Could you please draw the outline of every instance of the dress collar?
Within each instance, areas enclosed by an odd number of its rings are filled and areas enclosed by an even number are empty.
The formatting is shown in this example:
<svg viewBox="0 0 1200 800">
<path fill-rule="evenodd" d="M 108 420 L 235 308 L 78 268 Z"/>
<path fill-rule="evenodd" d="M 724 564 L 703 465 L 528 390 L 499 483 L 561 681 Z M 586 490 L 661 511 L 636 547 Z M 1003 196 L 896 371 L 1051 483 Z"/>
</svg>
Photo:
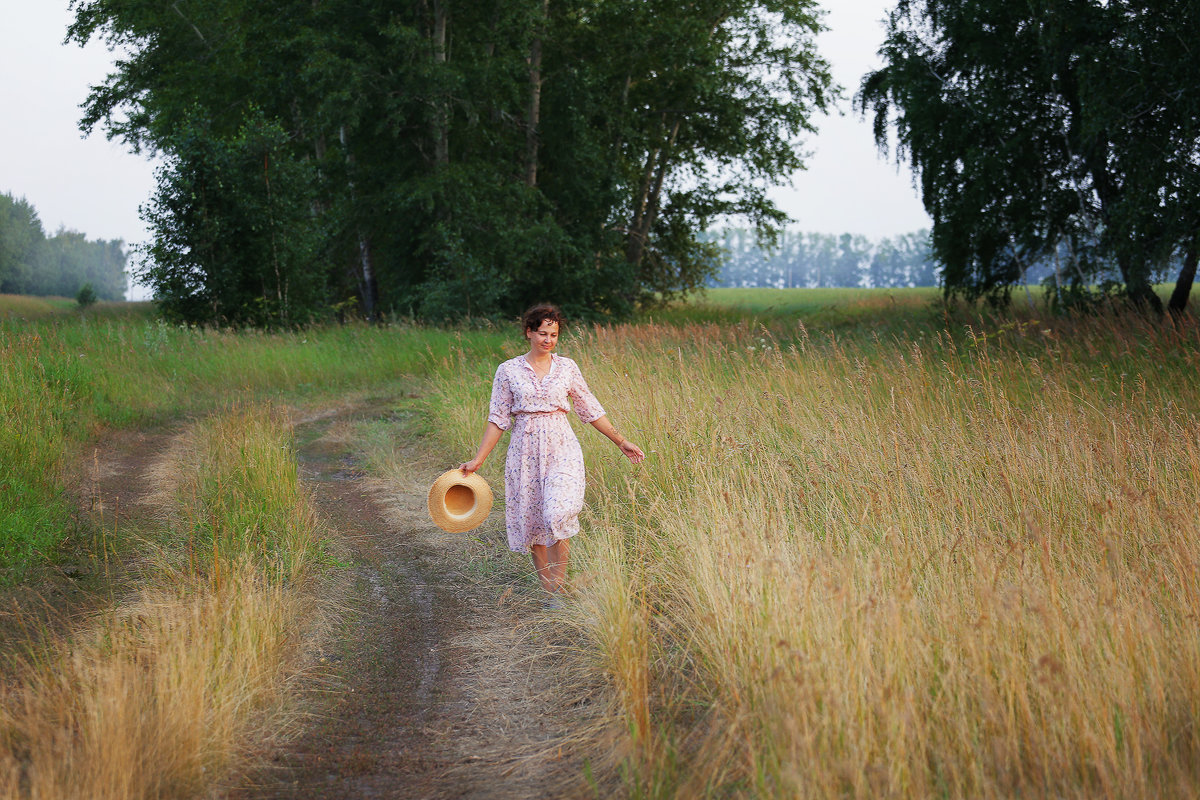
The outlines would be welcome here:
<svg viewBox="0 0 1200 800">
<path fill-rule="evenodd" d="M 536 376 L 536 372 L 524 353 L 523 355 L 518 357 L 523 366 Z M 553 372 L 556 364 L 559 357 L 557 353 L 551 353 L 551 364 L 546 376 L 547 378 Z"/>
</svg>

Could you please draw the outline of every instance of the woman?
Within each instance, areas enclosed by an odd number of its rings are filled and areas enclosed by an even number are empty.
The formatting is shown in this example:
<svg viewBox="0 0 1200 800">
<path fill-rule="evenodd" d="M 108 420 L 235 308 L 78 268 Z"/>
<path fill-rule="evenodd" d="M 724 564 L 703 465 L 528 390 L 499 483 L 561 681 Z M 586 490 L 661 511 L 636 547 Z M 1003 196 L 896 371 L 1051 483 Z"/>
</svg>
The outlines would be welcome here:
<svg viewBox="0 0 1200 800">
<path fill-rule="evenodd" d="M 512 429 L 505 467 L 506 523 L 509 548 L 516 552 L 530 552 L 542 586 L 556 603 L 558 594 L 564 590 L 570 537 L 578 533 L 585 486 L 583 455 L 567 417 L 570 399 L 578 416 L 604 434 L 635 464 L 644 460 L 644 451 L 617 432 L 585 382 L 574 360 L 553 353 L 565 320 L 557 307 L 537 304 L 523 315 L 523 329 L 530 351 L 500 364 L 495 374 L 487 423 L 475 458 L 459 467 L 466 474 L 478 470 L 506 430 Z"/>
</svg>

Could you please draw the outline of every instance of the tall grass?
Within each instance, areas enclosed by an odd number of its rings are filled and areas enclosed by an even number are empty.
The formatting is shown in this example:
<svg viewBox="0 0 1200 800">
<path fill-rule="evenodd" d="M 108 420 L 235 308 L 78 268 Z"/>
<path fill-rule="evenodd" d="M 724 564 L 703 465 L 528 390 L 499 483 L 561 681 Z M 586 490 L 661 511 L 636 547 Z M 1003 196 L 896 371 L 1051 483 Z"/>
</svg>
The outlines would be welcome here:
<svg viewBox="0 0 1200 800">
<path fill-rule="evenodd" d="M 176 532 L 191 545 L 163 553 L 140 594 L 103 614 L 73 638 L 20 664 L 0 691 L 0 798 L 141 798 L 195 796 L 205 792 L 235 764 L 249 744 L 269 739 L 288 724 L 280 705 L 280 689 L 287 676 L 286 664 L 312 614 L 312 599 L 298 588 L 310 573 L 319 533 L 312 507 L 298 484 L 288 429 L 279 415 L 249 411 L 228 413 L 196 425 L 176 450 L 167 474 L 171 518 L 206 521 L 206 538 L 190 530 Z"/>
<path fill-rule="evenodd" d="M 400 324 L 376 327 L 356 325 L 271 334 L 182 327 L 136 316 L 99 319 L 75 315 L 35 322 L 0 317 L 0 480 L 0 531 L 0 585 L 21 581 L 34 566 L 52 557 L 71 528 L 72 511 L 65 489 L 72 451 L 104 428 L 155 425 L 188 413 L 205 413 L 233 401 L 285 398 L 294 403 L 314 402 L 357 391 L 384 390 L 402 378 L 423 375 L 450 347 L 485 353 L 493 352 L 499 337 L 484 330 L 469 334 Z"/>
<path fill-rule="evenodd" d="M 40 358 L 42 341 L 35 333 L 0 338 L 0 532 L 0 565 L 23 564 L 33 552 L 41 552 L 53 546 L 62 536 L 69 523 L 70 515 L 61 484 L 64 452 L 71 400 L 70 390 L 57 380 Z"/>
<path fill-rule="evenodd" d="M 217 415 L 193 426 L 182 446 L 188 458 L 182 481 L 175 489 L 178 509 L 171 524 L 176 542 L 186 537 L 189 570 L 198 570 L 213 554 L 213 571 L 219 570 L 222 561 L 250 560 L 272 580 L 287 582 L 307 575 L 320 550 L 314 534 L 318 527 L 308 496 L 301 485 L 287 422 L 275 412 L 259 413 L 254 408 Z M 220 584 L 220 574 L 212 574 L 213 581 Z"/>
<path fill-rule="evenodd" d="M 1194 795 L 1200 792 L 1200 578 L 1200 329 L 1119 318 L 1078 321 L 980 320 L 949 330 L 916 327 L 896 336 L 812 334 L 794 320 L 770 329 L 709 325 L 604 327 L 564 342 L 618 425 L 650 454 L 641 468 L 630 468 L 598 435 L 582 432 L 591 483 L 585 532 L 575 550 L 579 595 L 574 622 L 596 655 L 589 666 L 608 680 L 628 790 L 636 796 L 869 797 L 1062 797 Z M 464 393 L 495 366 L 462 360 L 440 379 L 443 435 L 449 445 L 469 450 L 486 404 L 486 386 Z"/>
</svg>

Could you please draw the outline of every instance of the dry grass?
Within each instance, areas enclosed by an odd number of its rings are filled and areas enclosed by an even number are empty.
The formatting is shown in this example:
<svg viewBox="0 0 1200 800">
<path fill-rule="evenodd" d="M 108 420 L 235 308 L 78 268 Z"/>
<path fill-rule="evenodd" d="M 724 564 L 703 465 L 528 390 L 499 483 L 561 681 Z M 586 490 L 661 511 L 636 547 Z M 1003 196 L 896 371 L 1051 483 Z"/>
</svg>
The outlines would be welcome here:
<svg viewBox="0 0 1200 800">
<path fill-rule="evenodd" d="M 574 622 L 594 646 L 590 668 L 606 675 L 616 711 L 611 726 L 635 796 L 860 797 L 1141 797 L 1200 794 L 1200 572 L 1200 332 L 1196 327 L 1099 317 L 1075 322 L 975 321 L 969 329 L 919 330 L 881 342 L 870 336 L 812 337 L 800 326 L 772 330 L 714 326 L 605 328 L 564 343 L 622 429 L 651 455 L 633 471 L 591 431 L 581 432 L 591 477 L 585 534 L 576 549 L 581 591 Z M 448 441 L 467 452 L 477 434 L 490 365 L 462 365 L 442 383 Z"/>
<path fill-rule="evenodd" d="M 138 798 L 190 796 L 205 792 L 236 766 L 250 743 L 258 744 L 286 728 L 287 713 L 279 701 L 298 642 L 297 632 L 312 610 L 311 599 L 301 590 L 315 547 L 316 526 L 311 507 L 299 490 L 286 425 L 277 415 L 252 411 L 227 413 L 195 426 L 174 451 L 174 466 L 168 472 L 176 503 L 173 513 L 179 547 L 162 550 L 146 589 L 93 621 L 71 638 L 25 660 L 2 690 L 0 709 L 0 798 Z"/>
</svg>

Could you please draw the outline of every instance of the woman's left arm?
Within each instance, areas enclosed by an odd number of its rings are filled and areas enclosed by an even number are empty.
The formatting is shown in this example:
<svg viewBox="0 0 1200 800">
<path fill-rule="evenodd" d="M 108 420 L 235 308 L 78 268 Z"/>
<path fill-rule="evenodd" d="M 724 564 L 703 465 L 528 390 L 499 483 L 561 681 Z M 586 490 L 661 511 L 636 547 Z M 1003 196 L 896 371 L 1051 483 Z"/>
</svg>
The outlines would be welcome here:
<svg viewBox="0 0 1200 800">
<path fill-rule="evenodd" d="M 627 439 L 618 432 L 606 416 L 602 416 L 591 423 L 594 427 L 613 442 L 634 464 L 639 463 L 645 458 L 645 454 L 638 446 Z"/>
</svg>

